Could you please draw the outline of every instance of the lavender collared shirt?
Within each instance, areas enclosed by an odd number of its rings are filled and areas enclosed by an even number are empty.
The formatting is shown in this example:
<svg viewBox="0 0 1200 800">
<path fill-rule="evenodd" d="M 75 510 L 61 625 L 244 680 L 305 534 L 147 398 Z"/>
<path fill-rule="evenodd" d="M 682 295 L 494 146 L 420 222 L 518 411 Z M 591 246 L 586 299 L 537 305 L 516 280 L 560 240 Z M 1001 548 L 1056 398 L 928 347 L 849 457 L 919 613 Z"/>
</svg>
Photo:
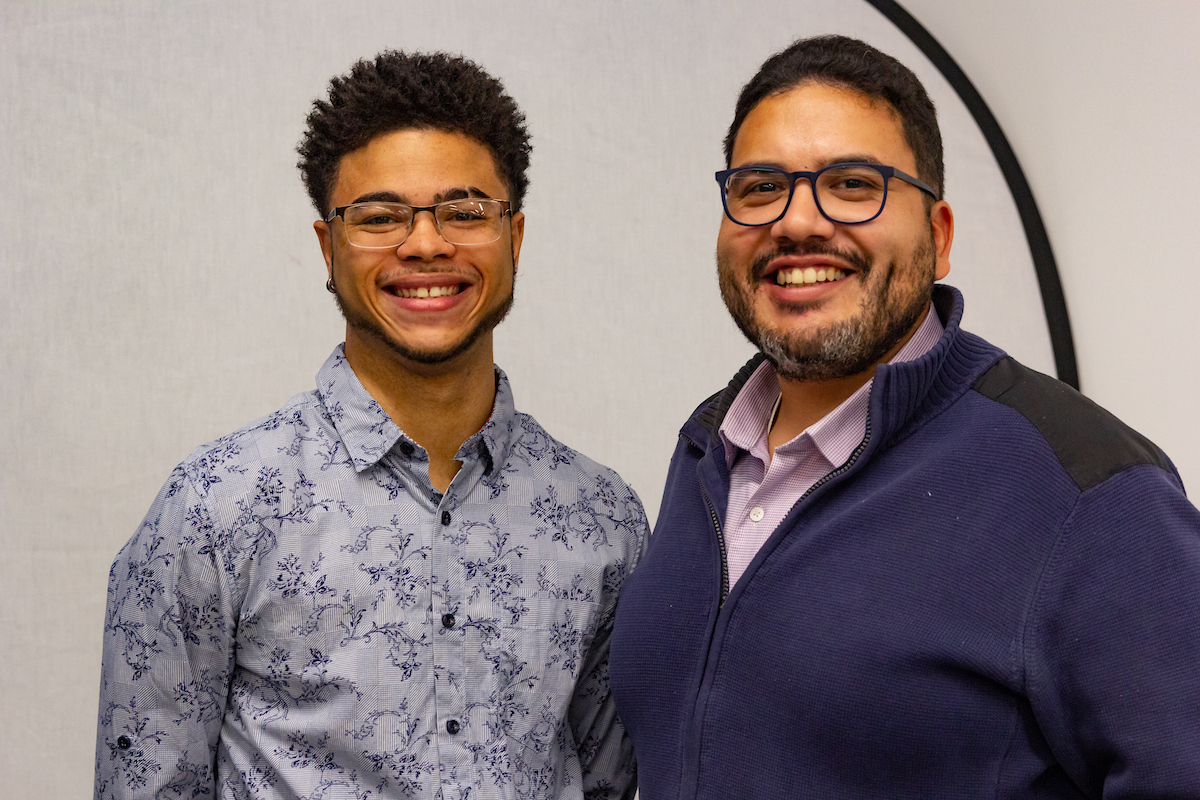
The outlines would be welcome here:
<svg viewBox="0 0 1200 800">
<path fill-rule="evenodd" d="M 872 378 L 832 411 L 791 440 L 775 448 L 773 458 L 769 453 L 768 437 L 773 409 L 781 393 L 776 373 L 770 362 L 764 362 L 752 375 L 733 402 L 719 430 L 724 442 L 731 479 L 724 531 L 730 587 L 735 584 L 758 551 L 799 498 L 820 479 L 845 462 L 864 437 Z M 915 360 L 931 350 L 941 336 L 944 328 L 931 304 L 922 324 L 889 363 Z"/>
</svg>

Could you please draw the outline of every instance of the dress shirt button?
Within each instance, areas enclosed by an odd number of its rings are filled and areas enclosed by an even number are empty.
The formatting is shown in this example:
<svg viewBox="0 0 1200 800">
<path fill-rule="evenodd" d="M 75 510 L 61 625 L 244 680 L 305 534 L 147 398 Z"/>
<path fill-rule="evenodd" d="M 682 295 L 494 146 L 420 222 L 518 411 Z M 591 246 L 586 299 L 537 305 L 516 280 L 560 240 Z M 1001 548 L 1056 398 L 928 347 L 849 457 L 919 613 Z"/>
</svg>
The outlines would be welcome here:
<svg viewBox="0 0 1200 800">
<path fill-rule="evenodd" d="M 447 613 L 442 615 L 441 621 L 444 628 L 450 629 L 454 627 L 456 623 L 455 615 Z"/>
<path fill-rule="evenodd" d="M 460 723 L 456 720 L 449 720 L 446 724 L 446 729 L 449 734 L 453 735 L 457 734 L 460 730 Z"/>
<path fill-rule="evenodd" d="M 131 746 L 131 740 L 126 736 L 123 735 L 118 737 L 117 741 L 117 745 L 119 749 L 124 750 L 128 750 Z"/>
<path fill-rule="evenodd" d="M 750 520 L 754 522 L 759 522 L 765 517 L 765 513 L 762 507 L 755 507 L 750 511 L 749 516 Z"/>
<path fill-rule="evenodd" d="M 441 518 L 441 522 L 443 526 L 449 526 L 451 523 L 451 514 L 447 511 L 443 511 Z"/>
<path fill-rule="evenodd" d="M 399 449 L 404 456 L 408 457 L 412 456 L 415 450 L 414 446 L 406 441 L 402 442 Z"/>
</svg>

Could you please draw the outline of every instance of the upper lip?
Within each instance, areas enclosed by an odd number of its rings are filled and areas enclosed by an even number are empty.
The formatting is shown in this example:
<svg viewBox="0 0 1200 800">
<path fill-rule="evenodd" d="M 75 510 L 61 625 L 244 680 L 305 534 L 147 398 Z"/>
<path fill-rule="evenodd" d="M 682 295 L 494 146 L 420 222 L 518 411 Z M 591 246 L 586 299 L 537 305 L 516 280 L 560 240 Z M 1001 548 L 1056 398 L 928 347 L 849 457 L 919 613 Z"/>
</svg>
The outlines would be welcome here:
<svg viewBox="0 0 1200 800">
<path fill-rule="evenodd" d="M 848 273 L 857 272 L 856 268 L 848 264 L 842 259 L 835 256 L 823 254 L 812 254 L 810 255 L 785 255 L 772 259 L 767 265 L 760 278 L 765 278 L 781 270 L 787 269 L 824 268 L 836 268 Z"/>
<path fill-rule="evenodd" d="M 379 285 L 386 290 L 411 290 L 423 287 L 450 286 L 461 284 L 470 284 L 474 282 L 472 277 L 456 273 L 442 272 L 420 272 L 387 277 Z"/>
</svg>

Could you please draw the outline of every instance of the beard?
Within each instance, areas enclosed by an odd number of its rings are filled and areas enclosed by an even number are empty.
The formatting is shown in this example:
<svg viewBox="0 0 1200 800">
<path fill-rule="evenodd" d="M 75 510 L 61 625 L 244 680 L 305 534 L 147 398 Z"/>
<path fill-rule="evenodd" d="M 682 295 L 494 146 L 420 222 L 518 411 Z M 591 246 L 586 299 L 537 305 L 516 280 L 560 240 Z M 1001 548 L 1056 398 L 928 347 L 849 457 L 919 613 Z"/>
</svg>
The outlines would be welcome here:
<svg viewBox="0 0 1200 800">
<path fill-rule="evenodd" d="M 755 260 L 739 278 L 734 267 L 718 259 L 719 284 L 724 302 L 740 331 L 765 355 L 782 378 L 797 381 L 821 381 L 851 377 L 872 368 L 912 329 L 930 303 L 936 263 L 932 229 L 905 265 L 894 261 L 882 266 L 859 254 L 841 251 L 823 242 L 787 245 Z M 756 317 L 752 290 L 772 260 L 782 255 L 832 255 L 855 268 L 862 292 L 855 314 L 808 331 L 789 331 L 766 327 Z M 788 304 L 788 309 L 799 314 L 821 307 L 822 301 Z M 884 274 L 872 274 L 882 269 Z"/>
<path fill-rule="evenodd" d="M 401 359 L 424 365 L 440 365 L 451 361 L 471 348 L 481 335 L 492 330 L 504 320 L 514 304 L 516 275 L 514 270 L 512 287 L 506 297 L 492 309 L 458 342 L 440 350 L 422 350 L 414 348 L 393 337 L 375 320 L 360 312 L 343 300 L 340 287 L 335 284 L 335 301 L 348 326 L 364 337 L 384 346 Z"/>
</svg>

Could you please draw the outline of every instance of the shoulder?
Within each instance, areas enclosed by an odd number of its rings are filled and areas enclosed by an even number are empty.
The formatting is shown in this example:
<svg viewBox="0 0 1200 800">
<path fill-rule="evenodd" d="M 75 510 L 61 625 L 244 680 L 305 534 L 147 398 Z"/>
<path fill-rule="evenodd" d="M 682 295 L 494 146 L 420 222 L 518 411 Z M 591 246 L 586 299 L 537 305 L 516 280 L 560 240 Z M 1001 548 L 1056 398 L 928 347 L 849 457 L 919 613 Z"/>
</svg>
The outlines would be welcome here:
<svg viewBox="0 0 1200 800">
<path fill-rule="evenodd" d="M 238 530 L 248 531 L 252 538 L 259 529 L 258 521 L 285 511 L 302 510 L 312 505 L 311 481 L 304 474 L 304 453 L 297 441 L 328 439 L 327 423 L 315 391 L 296 395 L 279 410 L 197 448 L 172 471 L 136 533 L 123 549 L 121 558 L 149 542 L 160 549 L 222 560 L 241 546 Z"/>
<path fill-rule="evenodd" d="M 552 436 L 531 415 L 517 412 L 517 435 L 514 439 L 514 447 L 523 451 L 532 462 L 553 473 L 558 480 L 568 480 L 602 493 L 629 499 L 640 504 L 634 492 L 614 470 L 594 460 Z"/>
<path fill-rule="evenodd" d="M 1005 356 L 997 361 L 973 382 L 972 389 L 980 395 L 1020 414 L 1036 429 L 1079 489 L 1086 490 L 1131 467 L 1148 464 L 1177 477 L 1173 466 L 1165 454 L 1149 440 L 1073 388 L 1055 379 L 1024 366 L 1011 357 Z"/>
<path fill-rule="evenodd" d="M 207 497 L 214 492 L 221 496 L 242 483 L 238 478 L 248 475 L 252 476 L 263 469 L 282 470 L 296 462 L 296 440 L 308 436 L 317 436 L 316 431 L 330 423 L 315 390 L 294 396 L 278 410 L 254 421 L 233 432 L 198 447 L 178 466 L 172 479 L 181 474 L 187 477 L 201 496 Z"/>
<path fill-rule="evenodd" d="M 513 457 L 529 467 L 534 480 L 563 488 L 562 497 L 575 497 L 596 521 L 605 520 L 618 530 L 626 533 L 630 541 L 626 542 L 640 552 L 648 531 L 648 524 L 642 504 L 635 491 L 612 469 L 599 463 L 553 437 L 530 415 L 518 412 L 516 430 L 513 443 Z"/>
</svg>

